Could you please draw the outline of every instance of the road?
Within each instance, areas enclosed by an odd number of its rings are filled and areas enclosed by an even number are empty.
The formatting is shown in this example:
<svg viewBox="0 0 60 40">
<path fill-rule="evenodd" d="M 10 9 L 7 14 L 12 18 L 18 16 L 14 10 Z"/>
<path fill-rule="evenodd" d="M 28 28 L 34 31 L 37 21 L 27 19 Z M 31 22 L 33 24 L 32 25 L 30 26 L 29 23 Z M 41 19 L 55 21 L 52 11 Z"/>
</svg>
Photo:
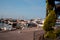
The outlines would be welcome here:
<svg viewBox="0 0 60 40">
<path fill-rule="evenodd" d="M 0 35 L 0 40 L 33 40 L 34 38 L 34 31 L 35 33 L 35 34 L 39 34 L 39 33 L 42 34 L 43 32 L 43 30 L 42 32 L 40 28 L 38 33 L 38 30 L 39 29 L 33 28 L 28 28 L 30 29 L 18 30 L 6 32 L 1 32 Z M 40 33 L 40 31 L 41 31 L 41 32 Z"/>
</svg>

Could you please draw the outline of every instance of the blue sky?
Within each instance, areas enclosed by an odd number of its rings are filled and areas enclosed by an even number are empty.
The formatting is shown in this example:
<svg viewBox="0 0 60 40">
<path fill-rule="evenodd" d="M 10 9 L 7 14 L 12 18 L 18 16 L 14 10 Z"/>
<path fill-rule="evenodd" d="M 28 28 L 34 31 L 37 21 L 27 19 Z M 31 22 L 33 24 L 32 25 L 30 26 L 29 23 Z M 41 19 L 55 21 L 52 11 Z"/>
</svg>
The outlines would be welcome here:
<svg viewBox="0 0 60 40">
<path fill-rule="evenodd" d="M 45 18 L 46 12 L 46 5 L 45 0 L 0 0 L 0 17 L 4 17 L 9 18 L 9 17 L 16 18 L 21 18 L 22 17 L 27 19 L 36 18 Z"/>
</svg>

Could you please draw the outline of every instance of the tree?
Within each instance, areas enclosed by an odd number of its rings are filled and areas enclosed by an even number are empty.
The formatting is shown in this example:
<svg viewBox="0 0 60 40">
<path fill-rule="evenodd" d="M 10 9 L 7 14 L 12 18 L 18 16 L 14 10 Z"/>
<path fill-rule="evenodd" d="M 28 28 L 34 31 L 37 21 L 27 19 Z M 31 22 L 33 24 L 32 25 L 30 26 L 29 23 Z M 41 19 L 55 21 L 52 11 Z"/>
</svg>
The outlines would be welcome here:
<svg viewBox="0 0 60 40">
<path fill-rule="evenodd" d="M 52 10 L 48 15 L 45 20 L 43 28 L 44 29 L 46 33 L 44 37 L 52 38 L 52 39 L 56 38 L 56 34 L 54 32 L 54 27 L 56 20 L 56 16 L 55 11 Z"/>
<path fill-rule="evenodd" d="M 45 31 L 46 32 L 44 36 L 45 37 L 51 38 L 53 40 L 55 37 L 56 39 L 56 34 L 54 32 L 54 28 L 53 28 L 55 24 L 57 17 L 55 11 L 53 10 L 54 6 L 54 0 L 46 0 L 46 5 L 47 3 L 46 8 L 46 15 L 47 13 L 46 19 L 45 19 L 43 28 Z M 52 5 L 51 3 L 52 1 Z"/>
</svg>

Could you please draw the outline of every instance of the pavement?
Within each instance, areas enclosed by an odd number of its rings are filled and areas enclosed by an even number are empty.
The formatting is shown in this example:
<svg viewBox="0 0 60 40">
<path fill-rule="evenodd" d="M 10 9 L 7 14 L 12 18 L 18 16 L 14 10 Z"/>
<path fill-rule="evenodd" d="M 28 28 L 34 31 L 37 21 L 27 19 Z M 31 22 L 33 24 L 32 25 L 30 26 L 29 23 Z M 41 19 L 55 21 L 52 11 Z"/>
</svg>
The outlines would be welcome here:
<svg viewBox="0 0 60 40">
<path fill-rule="evenodd" d="M 40 33 L 40 35 L 44 33 L 43 30 L 41 28 L 28 28 L 23 30 L 15 30 L 15 31 L 2 32 L 0 33 L 0 40 L 34 40 L 34 38 L 37 38 Z M 35 37 L 37 35 L 37 37 Z M 38 40 L 38 39 L 35 39 Z M 37 35 L 38 34 L 38 35 Z"/>
</svg>

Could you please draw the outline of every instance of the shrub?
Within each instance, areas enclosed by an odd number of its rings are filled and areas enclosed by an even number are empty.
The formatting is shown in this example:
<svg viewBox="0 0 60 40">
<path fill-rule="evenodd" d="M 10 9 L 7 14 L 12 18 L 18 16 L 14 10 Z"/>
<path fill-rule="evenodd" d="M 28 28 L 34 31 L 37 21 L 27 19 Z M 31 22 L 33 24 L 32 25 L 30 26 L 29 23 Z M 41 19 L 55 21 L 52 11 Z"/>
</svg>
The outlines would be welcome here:
<svg viewBox="0 0 60 40">
<path fill-rule="evenodd" d="M 55 39 L 56 38 L 56 34 L 54 32 L 50 31 L 48 32 L 44 35 L 44 38 Z"/>
<path fill-rule="evenodd" d="M 56 32 L 57 37 L 60 36 L 60 29 L 56 29 L 58 30 L 55 30 L 55 34 Z"/>
<path fill-rule="evenodd" d="M 46 34 L 44 36 L 45 38 L 49 38 L 53 39 L 56 38 L 56 34 L 54 32 L 54 28 L 53 28 L 55 24 L 57 18 L 55 13 L 56 12 L 52 10 L 48 15 L 45 20 L 44 23 L 43 29 L 45 30 Z"/>
<path fill-rule="evenodd" d="M 51 11 L 47 17 L 46 18 L 44 22 L 44 23 L 43 29 L 46 31 L 52 31 L 53 29 L 54 24 L 55 25 L 56 20 L 56 16 L 55 11 Z"/>
</svg>

